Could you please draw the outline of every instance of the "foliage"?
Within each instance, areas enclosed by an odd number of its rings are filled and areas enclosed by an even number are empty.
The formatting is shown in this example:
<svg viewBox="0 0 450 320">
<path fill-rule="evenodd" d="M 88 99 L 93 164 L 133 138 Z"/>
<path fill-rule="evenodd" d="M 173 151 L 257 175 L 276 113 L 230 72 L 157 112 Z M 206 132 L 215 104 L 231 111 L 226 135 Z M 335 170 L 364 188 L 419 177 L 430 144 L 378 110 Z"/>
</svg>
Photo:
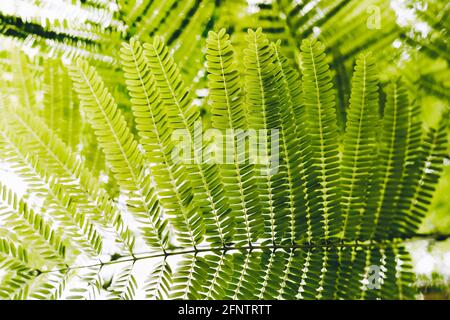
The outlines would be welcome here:
<svg viewBox="0 0 450 320">
<path fill-rule="evenodd" d="M 15 43 L 19 49 L 40 48 L 31 61 L 19 50 L 2 51 L 0 141 L 0 172 L 20 182 L 20 187 L 0 179 L 0 297 L 4 299 L 131 299 L 144 297 L 150 299 L 407 299 L 417 297 L 414 275 L 405 242 L 419 235 L 423 218 L 432 219 L 436 207 L 448 204 L 442 188 L 433 204 L 433 195 L 448 160 L 448 99 L 446 79 L 448 61 L 445 17 L 449 7 L 429 0 L 427 12 L 415 1 L 410 2 L 416 15 L 431 27 L 429 40 L 411 27 L 398 25 L 394 9 L 381 10 L 381 17 L 371 16 L 367 8 L 390 7 L 386 0 L 354 1 L 274 1 L 253 3 L 254 14 L 241 0 L 135 1 L 92 0 L 70 5 L 72 12 L 54 20 L 23 16 L 18 12 L 1 12 L 0 27 L 4 43 Z M 280 156 L 276 172 L 267 163 L 254 163 L 250 151 L 237 148 L 244 139 L 229 132 L 254 130 L 265 134 L 259 145 L 277 143 L 278 150 L 269 149 L 268 157 Z M 196 161 L 198 155 L 213 154 L 213 140 L 197 145 L 199 127 L 223 132 L 222 141 L 231 141 L 232 162 Z M 180 130 L 194 143 L 189 152 L 194 162 L 177 162 L 172 157 Z M 437 105 L 432 118 L 439 121 L 426 120 L 430 103 Z M 47 10 L 58 10 L 56 1 Z M 383 28 L 376 28 L 379 17 Z M 33 4 L 38 9 L 45 1 Z"/>
</svg>

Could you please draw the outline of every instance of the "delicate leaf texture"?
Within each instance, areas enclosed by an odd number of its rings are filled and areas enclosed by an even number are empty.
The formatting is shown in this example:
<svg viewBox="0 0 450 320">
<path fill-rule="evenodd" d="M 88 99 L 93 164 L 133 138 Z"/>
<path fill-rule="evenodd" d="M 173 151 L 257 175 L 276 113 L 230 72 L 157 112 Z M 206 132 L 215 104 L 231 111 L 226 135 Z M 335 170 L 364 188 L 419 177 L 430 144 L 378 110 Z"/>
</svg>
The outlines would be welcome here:
<svg viewBox="0 0 450 320">
<path fill-rule="evenodd" d="M 123 44 L 121 58 L 128 89 L 130 93 L 133 110 L 142 144 L 149 162 L 154 163 L 152 170 L 160 200 L 166 211 L 173 219 L 173 224 L 177 230 L 180 240 L 188 244 L 196 244 L 201 240 L 202 232 L 198 228 L 200 220 L 197 213 L 198 209 L 191 201 L 193 192 L 190 184 L 186 182 L 186 173 L 184 168 L 172 163 L 171 154 L 173 147 L 172 137 L 173 129 L 169 127 L 167 117 L 163 110 L 163 103 L 150 72 L 149 66 L 143 55 L 143 49 L 138 41 L 132 39 L 129 44 Z"/>
<path fill-rule="evenodd" d="M 151 73 L 155 80 L 156 86 L 160 93 L 162 101 L 167 109 L 169 124 L 174 131 L 178 129 L 191 146 L 186 160 L 190 162 L 185 167 L 188 172 L 188 178 L 194 190 L 193 200 L 205 216 L 205 229 L 207 237 L 214 243 L 226 240 L 215 237 L 213 230 L 220 229 L 221 220 L 226 218 L 229 208 L 224 195 L 222 181 L 216 164 L 201 163 L 204 147 L 202 143 L 201 120 L 199 111 L 193 103 L 189 91 L 184 85 L 179 71 L 161 38 L 155 37 L 152 44 L 144 44 L 144 51 L 149 63 Z M 186 225 L 189 229 L 193 229 L 191 223 L 195 229 L 191 231 L 196 233 L 196 237 L 199 241 L 203 231 L 202 215 L 195 212 Z"/>
<path fill-rule="evenodd" d="M 57 203 L 58 209 L 52 212 L 65 221 L 78 210 L 78 221 L 75 225 L 86 222 L 90 220 L 113 227 L 118 236 L 119 241 L 123 243 L 129 253 L 134 244 L 134 238 L 122 220 L 121 215 L 104 190 L 98 184 L 90 172 L 85 168 L 73 152 L 47 127 L 43 121 L 33 113 L 18 107 L 10 110 L 14 116 L 11 122 L 5 126 L 10 130 L 5 130 L 0 139 L 0 149 L 4 150 L 4 156 L 19 164 L 13 169 L 17 174 L 27 180 L 30 186 L 30 191 L 39 194 L 48 193 L 44 186 L 48 183 L 52 191 L 47 197 L 47 205 L 51 208 L 53 203 Z M 72 209 L 68 211 L 64 208 L 69 202 Z M 52 178 L 52 174 L 57 175 L 58 179 Z M 84 213 L 86 217 L 81 217 L 80 212 Z M 71 228 L 73 227 L 73 222 L 70 222 Z M 60 192 L 63 188 L 64 192 Z"/>
<path fill-rule="evenodd" d="M 89 120 L 96 134 L 98 141 L 104 152 L 107 160 L 120 186 L 129 198 L 128 202 L 132 208 L 130 208 L 137 220 L 141 225 L 141 229 L 144 238 L 149 245 L 161 248 L 165 247 L 167 243 L 166 223 L 161 217 L 161 209 L 152 187 L 151 182 L 144 169 L 144 160 L 136 142 L 129 129 L 121 112 L 95 70 L 84 61 L 78 60 L 76 64 L 72 66 L 70 72 L 82 106 L 88 114 Z"/>
<path fill-rule="evenodd" d="M 410 180 L 413 175 L 417 173 L 420 166 L 418 160 L 421 154 L 422 134 L 423 136 L 422 125 L 420 120 L 421 112 L 421 107 L 417 103 L 412 102 L 407 111 L 407 126 L 405 136 L 405 157 L 402 175 L 402 182 L 403 182 L 399 188 L 399 197 L 396 205 L 396 209 L 390 219 L 389 228 L 391 228 L 391 236 L 395 237 L 397 232 L 404 235 L 402 228 L 395 224 L 402 219 L 402 214 L 408 217 L 408 213 L 399 210 L 402 200 L 404 204 L 409 201 L 410 186 L 415 184 L 414 179 Z M 441 161 L 443 164 L 443 157 Z"/>
<path fill-rule="evenodd" d="M 80 136 L 79 125 L 81 125 L 79 108 L 73 90 L 71 81 L 67 71 L 59 60 L 55 59 L 46 59 L 44 67 L 44 101 L 43 116 L 48 126 L 69 146 L 75 149 L 80 142 Z"/>
<path fill-rule="evenodd" d="M 238 73 L 235 60 L 235 53 L 228 34 L 225 29 L 221 29 L 218 33 L 212 31 L 208 34 L 206 57 L 207 61 L 209 86 L 210 91 L 209 96 L 212 114 L 212 118 L 213 126 L 218 129 L 236 129 L 241 128 L 243 129 L 247 127 L 247 121 L 245 111 L 242 107 L 242 91 L 240 85 L 239 73 Z"/>
<path fill-rule="evenodd" d="M 12 296 L 18 288 L 25 284 L 35 276 L 36 276 L 35 271 L 29 265 L 29 255 L 25 249 L 20 245 L 17 246 L 8 239 L 0 238 L 0 269 L 8 271 L 12 274 L 11 275 L 0 280 L 0 296 L 2 299 L 6 299 Z"/>
<path fill-rule="evenodd" d="M 396 207 L 400 194 L 400 190 L 398 186 L 402 184 L 402 179 L 404 174 L 409 135 L 408 134 L 411 124 L 409 117 L 411 106 L 404 86 L 401 80 L 396 80 L 389 84 L 387 91 L 387 99 L 383 121 L 383 127 L 378 155 L 374 164 L 375 169 L 367 206 L 367 217 L 364 221 L 361 232 L 364 239 L 371 238 L 386 238 L 391 218 L 395 215 Z"/>
<path fill-rule="evenodd" d="M 170 285 L 172 281 L 172 270 L 166 258 L 163 261 L 157 264 L 150 274 L 146 281 L 144 289 L 146 294 L 146 299 L 162 299 L 169 294 L 170 289 Z"/>
<path fill-rule="evenodd" d="M 395 204 L 398 200 L 399 196 L 399 192 L 398 185 L 400 185 L 404 170 L 404 164 L 406 160 L 406 156 L 408 132 L 408 117 L 411 106 L 405 89 L 401 81 L 396 81 L 391 84 L 387 90 L 387 99 L 385 113 L 383 121 L 383 126 L 382 145 L 380 149 L 381 161 L 385 161 L 385 169 L 382 173 L 380 192 L 377 205 L 374 209 L 377 229 L 375 231 L 376 236 L 382 237 L 382 235 L 386 230 L 386 226 L 388 226 L 392 216 L 395 212 Z M 369 207 L 369 210 L 373 209 Z"/>
<path fill-rule="evenodd" d="M 76 200 L 71 197 L 69 189 L 63 185 L 59 185 L 58 181 L 41 169 L 42 165 L 39 160 L 23 156 L 18 148 L 23 141 L 13 135 L 12 138 L 4 136 L 0 140 L 0 148 L 8 147 L 7 153 L 17 164 L 16 170 L 20 173 L 27 172 L 27 179 L 31 186 L 28 191 L 40 194 L 45 198 L 46 214 L 51 217 L 47 217 L 66 230 L 62 236 L 64 239 L 71 240 L 76 239 L 73 245 L 74 248 L 78 247 L 81 250 L 94 256 L 100 253 L 102 245 L 102 240 L 98 232 L 96 227 L 88 217 L 79 211 Z"/>
<path fill-rule="evenodd" d="M 121 45 L 119 57 L 122 72 L 91 66 L 85 60 L 73 59 L 68 72 L 59 61 L 45 61 L 49 68 L 42 75 L 44 84 L 34 83 L 24 71 L 31 67 L 23 57 L 15 57 L 13 68 L 18 72 L 12 84 L 0 77 L 4 116 L 0 121 L 0 168 L 25 186 L 18 192 L 0 175 L 0 299 L 139 299 L 393 299 L 415 298 L 414 275 L 403 241 L 415 236 L 429 205 L 447 157 L 448 110 L 444 112 L 438 125 L 423 132 L 419 104 L 410 103 L 407 90 L 412 84 L 396 78 L 387 86 L 387 99 L 380 99 L 375 55 L 366 52 L 357 57 L 352 80 L 350 100 L 346 98 L 345 66 L 336 72 L 337 96 L 333 86 L 333 76 L 322 42 L 303 36 L 298 64 L 287 59 L 296 53 L 286 51 L 281 42 L 274 43 L 259 29 L 250 31 L 234 45 L 225 29 L 207 34 L 204 69 L 185 71 L 191 81 L 185 84 L 176 61 L 184 51 L 170 51 L 160 36 L 143 44 L 134 36 Z M 195 18 L 221 4 L 202 1 L 120 1 L 120 17 L 146 40 L 157 31 L 166 34 L 169 43 L 185 46 L 176 33 L 202 29 L 205 22 L 177 14 L 190 12 Z M 297 26 L 299 36 L 313 33 L 310 12 L 297 16 L 303 5 L 280 1 L 262 8 L 291 12 L 284 22 L 272 14 L 278 26 Z M 322 4 L 325 16 L 335 18 L 345 2 Z M 344 133 L 339 130 L 336 101 L 347 110 Z M 207 93 L 196 100 L 190 89 L 207 88 Z M 153 11 L 155 25 L 138 17 Z M 344 50 L 358 52 L 367 39 Z M 328 39 L 330 30 L 325 20 L 318 20 Z M 92 129 L 77 130 L 76 125 L 86 120 Z M 125 81 L 105 82 L 112 74 Z M 294 41 L 283 28 L 284 41 Z M 79 100 L 71 96 L 71 82 Z M 182 60 L 184 71 L 191 60 Z M 114 96 L 107 88 L 115 83 Z M 43 88 L 43 100 L 36 95 Z M 97 160 L 85 157 L 96 153 Z M 339 55 L 333 47 L 332 58 Z"/>
<path fill-rule="evenodd" d="M 222 299 L 225 295 L 229 284 L 228 282 L 232 275 L 233 271 L 233 266 L 232 261 L 224 252 L 219 255 L 207 255 L 204 257 L 205 261 L 208 265 L 210 274 L 206 279 L 203 285 L 204 295 L 203 294 L 204 299 Z"/>
<path fill-rule="evenodd" d="M 276 298 L 293 299 L 330 299 L 334 297 L 349 298 L 375 298 L 391 299 L 411 297 L 415 294 L 411 282 L 412 272 L 408 264 L 407 254 L 403 246 L 393 245 L 385 247 L 361 247 L 353 246 L 338 248 L 297 248 L 291 251 L 282 249 L 276 250 L 245 250 L 228 253 L 218 253 L 198 256 L 190 255 L 184 257 L 176 272 L 173 287 L 172 298 L 183 298 L 183 294 L 192 299 L 272 299 Z M 219 283 L 217 294 L 210 296 L 213 282 Z M 380 278 L 372 277 L 375 272 L 379 272 Z M 342 264 L 338 264 L 338 256 L 342 256 Z M 339 265 L 347 268 L 338 272 Z M 371 285 L 378 286 L 376 290 L 370 289 Z M 390 271 L 383 275 L 383 270 Z M 274 278 L 282 280 L 274 282 Z M 375 295 L 367 297 L 369 293 Z M 224 264 L 225 257 L 228 262 Z"/>
<path fill-rule="evenodd" d="M 317 239 L 329 238 L 335 236 L 339 231 L 341 215 L 340 192 L 340 181 L 338 139 L 334 94 L 329 67 L 325 60 L 324 46 L 319 42 L 313 39 L 304 39 L 301 46 L 301 57 L 303 95 L 303 101 L 306 112 L 308 131 L 311 141 L 310 149 L 307 161 L 306 178 L 309 189 L 308 200 L 309 206 L 314 213 L 311 219 L 311 226 L 307 235 L 309 239 L 313 237 Z"/>
<path fill-rule="evenodd" d="M 7 239 L 0 238 L 0 251 L 2 255 L 2 268 L 9 268 L 13 267 L 14 269 L 26 268 L 28 263 L 28 254 L 25 249 L 21 246 L 15 246 L 12 242 Z M 16 263 L 19 268 L 14 268 L 16 265 Z"/>
<path fill-rule="evenodd" d="M 135 263 L 132 262 L 123 267 L 120 271 L 114 278 L 110 288 L 111 292 L 111 298 L 119 300 L 131 300 L 135 297 L 137 287 L 137 283 L 132 271 Z"/>
<path fill-rule="evenodd" d="M 306 201 L 307 190 L 305 178 L 305 166 L 303 162 L 307 157 L 310 140 L 304 124 L 306 122 L 305 113 L 305 109 L 302 102 L 300 77 L 297 71 L 291 67 L 290 63 L 280 52 L 279 46 L 272 44 L 275 56 L 275 63 L 278 74 L 278 102 L 280 105 L 280 125 L 281 137 L 280 142 L 281 154 L 285 155 L 281 160 L 281 165 L 285 165 L 284 172 L 286 176 L 286 186 L 288 193 L 287 206 L 290 218 L 288 230 L 286 237 L 289 235 L 292 241 L 300 240 L 309 230 L 311 222 L 311 212 L 309 206 Z"/>
<path fill-rule="evenodd" d="M 276 74 L 274 60 L 274 52 L 266 36 L 262 34 L 262 29 L 254 31 L 249 30 L 246 38 L 248 46 L 244 53 L 244 61 L 246 69 L 245 81 L 246 85 L 246 103 L 249 121 L 249 129 L 258 131 L 258 157 L 261 161 L 256 166 L 257 184 L 259 192 L 259 201 L 261 205 L 261 213 L 257 214 L 251 218 L 254 237 L 258 237 L 262 231 L 260 225 L 265 222 L 264 234 L 273 242 L 280 242 L 287 225 L 286 201 L 287 195 L 284 186 L 286 182 L 284 173 L 277 172 L 285 167 L 270 168 L 274 157 L 283 157 L 282 151 L 278 153 L 280 141 L 280 136 L 271 134 L 277 132 L 280 125 L 279 113 L 280 107 L 275 85 L 276 78 L 272 75 Z"/>
<path fill-rule="evenodd" d="M 448 125 L 448 112 L 444 112 L 437 128 L 431 128 L 426 134 L 418 150 L 416 149 L 414 154 L 408 154 L 411 158 L 409 165 L 406 169 L 407 172 L 404 179 L 402 193 L 399 199 L 398 210 L 401 214 L 397 214 L 397 219 L 393 220 L 393 226 L 391 226 L 391 233 L 393 237 L 399 234 L 412 235 L 417 232 L 421 220 L 425 215 L 431 202 L 439 177 L 443 170 L 444 160 L 447 155 L 447 150 L 446 146 L 448 143 L 447 131 Z"/>
<path fill-rule="evenodd" d="M 27 77 L 27 74 L 33 72 L 28 63 L 28 59 L 26 55 L 22 52 L 16 48 L 13 55 L 11 59 L 12 69 L 14 72 L 14 78 L 15 90 L 18 95 L 19 101 L 21 106 L 29 110 L 36 110 L 36 97 L 32 94 L 36 89 L 36 84 L 33 82 L 31 77 Z"/>
<path fill-rule="evenodd" d="M 344 218 L 343 227 L 343 238 L 351 240 L 359 238 L 357 228 L 359 227 L 364 216 L 364 211 L 367 200 L 369 181 L 372 169 L 373 161 L 373 154 L 376 150 L 376 127 L 378 120 L 378 87 L 377 72 L 374 60 L 370 54 L 361 54 L 357 59 L 352 81 L 352 91 L 347 121 L 346 132 L 344 136 L 344 148 L 341 167 L 342 186 L 342 209 Z"/>
<path fill-rule="evenodd" d="M 23 237 L 23 242 L 38 252 L 42 259 L 53 261 L 56 263 L 60 263 L 64 262 L 65 248 L 60 238 L 55 233 L 48 221 L 44 220 L 42 216 L 29 209 L 28 204 L 18 199 L 16 195 L 6 188 L 6 186 L 0 184 L 0 193 L 2 201 L 0 209 L 0 214 L 7 222 L 14 231 Z"/>
<path fill-rule="evenodd" d="M 206 268 L 207 266 L 201 258 L 196 255 L 189 254 L 184 256 L 174 273 L 173 277 L 173 281 L 170 298 L 175 299 L 201 299 L 201 291 L 202 283 L 206 280 L 205 275 Z"/>
<path fill-rule="evenodd" d="M 228 159 L 219 165 L 221 175 L 223 179 L 225 194 L 229 201 L 231 210 L 229 218 L 220 226 L 226 230 L 227 242 L 233 234 L 236 241 L 247 241 L 252 238 L 253 220 L 260 209 L 258 202 L 258 191 L 255 187 L 254 166 L 249 161 L 246 150 L 238 149 L 238 145 L 245 141 L 245 137 L 234 135 L 248 128 L 247 117 L 244 109 L 239 75 L 235 65 L 233 48 L 226 32 L 223 28 L 217 33 L 211 31 L 208 36 L 206 57 L 207 61 L 209 96 L 209 102 L 212 114 L 212 127 L 218 129 L 225 135 L 222 139 L 222 143 L 232 141 L 231 148 L 227 146 L 219 156 L 226 157 L 231 153 L 232 157 L 232 163 L 228 163 Z M 234 217 L 236 224 L 232 223 Z"/>
<path fill-rule="evenodd" d="M 94 266 L 90 266 L 81 270 L 77 272 L 75 278 L 79 283 L 77 286 L 72 288 L 70 286 L 67 290 L 67 299 L 74 300 L 80 300 L 95 299 L 98 297 L 103 285 L 102 280 L 99 274 L 101 270 L 101 266 L 96 265 Z"/>
</svg>

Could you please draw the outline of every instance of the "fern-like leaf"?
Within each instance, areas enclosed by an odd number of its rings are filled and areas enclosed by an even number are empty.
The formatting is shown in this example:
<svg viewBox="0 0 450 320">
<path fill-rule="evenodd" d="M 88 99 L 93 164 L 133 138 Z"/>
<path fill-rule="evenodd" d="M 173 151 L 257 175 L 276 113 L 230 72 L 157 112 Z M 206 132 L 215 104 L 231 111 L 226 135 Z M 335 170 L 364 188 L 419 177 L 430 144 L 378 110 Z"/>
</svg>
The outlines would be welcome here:
<svg viewBox="0 0 450 320">
<path fill-rule="evenodd" d="M 149 276 L 146 281 L 144 288 L 147 299 L 158 299 L 160 300 L 168 296 L 170 291 L 170 287 L 172 282 L 172 270 L 169 263 L 168 263 L 167 259 L 163 259 L 163 261 L 157 264 L 151 272 Z"/>
<path fill-rule="evenodd" d="M 261 207 L 261 215 L 255 215 L 250 219 L 253 236 L 257 237 L 262 231 L 260 225 L 262 217 L 265 224 L 264 235 L 273 242 L 280 242 L 286 229 L 288 221 L 286 218 L 288 214 L 286 206 L 287 194 L 285 189 L 286 175 L 277 171 L 284 170 L 284 166 L 278 166 L 278 159 L 284 159 L 283 149 L 278 148 L 281 139 L 279 133 L 280 121 L 279 117 L 280 109 L 276 88 L 276 74 L 273 49 L 265 35 L 261 34 L 263 30 L 259 29 L 255 31 L 249 30 L 246 39 L 249 47 L 244 51 L 244 59 L 246 70 L 246 105 L 248 114 L 249 128 L 258 131 L 258 153 L 262 158 L 256 165 L 257 184 L 259 193 L 259 200 Z"/>
<path fill-rule="evenodd" d="M 335 98 L 329 66 L 325 61 L 326 57 L 323 44 L 315 39 L 304 39 L 301 46 L 301 57 L 303 97 L 303 102 L 306 113 L 308 133 L 311 140 L 309 153 L 307 160 L 306 177 L 309 189 L 307 197 L 309 206 L 315 213 L 311 218 L 311 225 L 307 235 L 310 240 L 312 236 L 317 240 L 335 236 L 339 231 L 341 215 L 340 200 L 340 173 L 339 169 L 338 132 L 335 104 Z"/>
<path fill-rule="evenodd" d="M 375 170 L 372 186 L 369 195 L 368 205 L 367 209 L 368 215 L 363 224 L 361 234 L 364 239 L 366 239 L 367 228 L 372 229 L 369 236 L 370 238 L 385 239 L 387 235 L 389 225 L 392 215 L 395 215 L 396 205 L 400 191 L 398 187 L 401 184 L 404 171 L 404 165 L 406 158 L 407 140 L 407 134 L 410 124 L 408 120 L 409 109 L 411 108 L 405 87 L 399 78 L 390 84 L 387 93 L 387 99 L 383 122 L 383 132 L 381 138 L 381 145 L 379 149 L 379 155 L 377 160 L 378 166 Z"/>
<path fill-rule="evenodd" d="M 143 54 L 143 50 L 138 40 L 132 39 L 129 44 L 124 44 L 121 50 L 121 58 L 127 84 L 131 97 L 132 106 L 142 144 L 149 161 L 154 163 L 152 170 L 156 185 L 156 191 L 159 196 L 161 203 L 173 220 L 173 224 L 177 227 L 179 239 L 184 243 L 196 245 L 201 240 L 202 232 L 190 224 L 198 220 L 197 207 L 191 202 L 193 190 L 190 184 L 186 182 L 186 173 L 184 169 L 172 161 L 171 154 L 173 147 L 172 137 L 173 129 L 169 127 L 162 100 L 156 87 L 147 62 Z"/>
<path fill-rule="evenodd" d="M 358 229 L 364 216 L 364 211 L 368 195 L 369 183 L 373 162 L 372 161 L 373 154 L 376 150 L 376 127 L 378 120 L 378 96 L 377 75 L 375 63 L 371 54 L 362 54 L 357 58 L 355 69 L 352 80 L 352 92 L 348 114 L 346 132 L 344 138 L 344 148 L 341 167 L 342 183 L 342 209 L 344 218 L 343 225 L 343 233 L 342 237 L 345 239 L 358 239 Z"/>
<path fill-rule="evenodd" d="M 420 225 L 421 220 L 425 215 L 432 201 L 432 196 L 444 167 L 444 160 L 447 156 L 446 147 L 448 140 L 446 131 L 448 126 L 448 112 L 444 112 L 436 128 L 429 129 L 420 145 L 418 150 L 413 149 L 415 153 L 409 154 L 411 162 L 408 163 L 407 172 L 403 181 L 403 191 L 399 199 L 398 206 L 398 212 L 391 228 L 391 236 L 397 236 L 400 234 L 406 236 L 410 236 L 416 233 Z"/>
<path fill-rule="evenodd" d="M 194 200 L 203 213 L 207 217 L 208 225 L 206 229 L 206 234 L 210 239 L 210 234 L 220 226 L 218 217 L 225 217 L 229 209 L 223 190 L 222 182 L 216 164 L 212 164 L 200 163 L 204 151 L 201 141 L 201 120 L 199 111 L 193 103 L 188 89 L 185 87 L 178 69 L 161 38 L 156 37 L 152 44 L 144 44 L 144 51 L 150 66 L 150 70 L 168 113 L 169 124 L 174 130 L 181 129 L 183 133 L 193 147 L 191 153 L 187 160 L 191 162 L 185 166 L 188 173 L 188 178 L 194 190 Z M 201 216 L 197 212 L 189 223 L 195 223 L 197 232 L 202 232 L 203 224 Z M 209 223 L 214 223 L 213 227 L 209 227 Z M 212 238 L 213 243 L 218 240 Z"/>
<path fill-rule="evenodd" d="M 101 146 L 119 184 L 124 192 L 130 197 L 129 203 L 132 207 L 131 211 L 135 214 L 136 219 L 141 223 L 141 230 L 147 243 L 152 246 L 164 248 L 167 242 L 166 222 L 162 220 L 159 204 L 149 180 L 145 175 L 143 154 L 139 151 L 137 143 L 128 128 L 125 119 L 95 70 L 82 60 L 78 60 L 76 65 L 71 66 L 70 73 L 83 108 L 88 112 L 89 120 L 96 133 L 98 141 Z M 142 223 L 147 223 L 149 227 L 144 227 Z"/>
<path fill-rule="evenodd" d="M 224 217 L 221 227 L 226 231 L 228 242 L 233 232 L 235 241 L 247 242 L 254 238 L 252 234 L 251 220 L 255 217 L 260 207 L 256 200 L 258 199 L 258 191 L 254 186 L 254 165 L 250 163 L 246 150 L 238 150 L 238 146 L 244 143 L 245 137 L 235 136 L 239 131 L 248 128 L 247 117 L 244 110 L 239 74 L 236 68 L 234 58 L 234 50 L 224 28 L 217 33 L 211 31 L 208 36 L 206 57 L 207 61 L 209 96 L 209 103 L 211 108 L 213 128 L 221 130 L 225 143 L 232 142 L 231 151 L 228 146 L 219 156 L 225 157 L 232 152 L 232 159 L 226 159 L 225 163 L 220 164 L 220 172 L 223 179 L 225 192 L 230 204 L 231 211 L 230 215 L 235 219 L 236 224 L 228 217 Z M 232 230 L 236 227 L 236 231 Z"/>
</svg>

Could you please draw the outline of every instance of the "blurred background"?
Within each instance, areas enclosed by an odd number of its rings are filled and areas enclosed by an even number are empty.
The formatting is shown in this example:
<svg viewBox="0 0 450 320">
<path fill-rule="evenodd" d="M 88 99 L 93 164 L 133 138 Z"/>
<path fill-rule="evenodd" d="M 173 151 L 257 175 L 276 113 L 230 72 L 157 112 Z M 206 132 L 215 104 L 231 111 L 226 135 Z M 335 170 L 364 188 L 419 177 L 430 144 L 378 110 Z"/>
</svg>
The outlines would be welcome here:
<svg viewBox="0 0 450 320">
<path fill-rule="evenodd" d="M 450 96 L 449 42 L 450 2 L 443 0 L 202 0 L 0 0 L 0 94 L 17 97 L 17 103 L 38 105 L 48 125 L 59 133 L 97 173 L 100 181 L 113 191 L 116 186 L 104 166 L 104 159 L 96 145 L 95 140 L 85 123 L 70 85 L 64 80 L 56 96 L 46 84 L 66 76 L 61 65 L 80 55 L 95 65 L 113 92 L 121 108 L 125 111 L 130 109 L 124 82 L 116 62 L 121 41 L 137 36 L 143 41 L 147 41 L 157 34 L 164 37 L 173 52 L 176 62 L 181 66 L 186 83 L 191 83 L 204 117 L 208 118 L 208 111 L 204 104 L 206 94 L 203 52 L 207 31 L 225 27 L 230 34 L 237 51 L 242 50 L 243 37 L 248 28 L 262 27 L 272 40 L 280 39 L 284 52 L 294 61 L 298 61 L 298 47 L 303 38 L 314 35 L 326 45 L 337 91 L 337 110 L 340 128 L 344 129 L 350 89 L 350 81 L 355 58 L 362 51 L 371 50 L 376 57 L 383 87 L 387 80 L 399 75 L 406 81 L 411 98 L 422 106 L 424 126 L 434 125 L 444 108 L 448 108 Z M 447 157 L 444 174 L 439 184 L 431 209 L 422 226 L 417 238 L 409 240 L 408 247 L 411 252 L 422 299 L 450 299 L 450 161 Z M 9 169 L 14 165 L 0 156 L 0 181 L 7 183 L 19 193 L 26 193 L 25 182 L 16 180 Z M 51 105 L 61 105 L 58 109 L 47 109 L 47 99 L 57 99 Z"/>
</svg>

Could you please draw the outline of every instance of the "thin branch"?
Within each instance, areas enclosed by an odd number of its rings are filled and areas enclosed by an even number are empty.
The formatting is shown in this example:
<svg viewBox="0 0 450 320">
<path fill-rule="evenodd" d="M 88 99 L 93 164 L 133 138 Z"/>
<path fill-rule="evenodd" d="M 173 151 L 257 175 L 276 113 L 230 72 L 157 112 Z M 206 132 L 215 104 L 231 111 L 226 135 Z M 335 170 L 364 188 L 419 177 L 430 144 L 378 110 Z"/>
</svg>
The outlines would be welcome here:
<svg viewBox="0 0 450 320">
<path fill-rule="evenodd" d="M 312 243 L 295 244 L 287 245 L 278 245 L 250 244 L 246 246 L 237 247 L 233 246 L 213 247 L 200 247 L 178 248 L 164 252 L 159 251 L 138 253 L 131 256 L 124 256 L 120 258 L 106 262 L 100 262 L 94 264 L 68 267 L 56 270 L 40 271 L 42 273 L 64 272 L 68 272 L 72 270 L 104 266 L 149 259 L 189 254 L 194 254 L 212 252 L 242 251 L 246 250 L 250 251 L 259 250 L 277 250 L 316 249 L 314 248 L 328 249 L 348 247 L 383 247 L 391 244 L 400 243 L 402 239 L 379 242 L 372 242 L 374 241 L 359 243 L 361 242 L 356 241 L 348 243 L 343 242 L 327 243 L 320 243 L 316 244 Z"/>
</svg>

